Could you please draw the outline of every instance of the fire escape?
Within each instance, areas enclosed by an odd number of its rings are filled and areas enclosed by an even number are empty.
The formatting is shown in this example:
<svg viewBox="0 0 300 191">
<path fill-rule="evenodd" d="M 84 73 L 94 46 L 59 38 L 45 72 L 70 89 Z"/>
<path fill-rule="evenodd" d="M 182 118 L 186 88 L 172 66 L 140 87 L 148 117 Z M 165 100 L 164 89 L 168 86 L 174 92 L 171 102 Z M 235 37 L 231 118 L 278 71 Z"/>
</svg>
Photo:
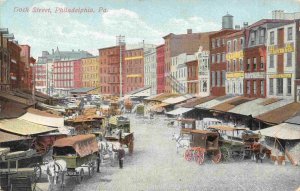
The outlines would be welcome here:
<svg viewBox="0 0 300 191">
<path fill-rule="evenodd" d="M 186 92 L 186 87 L 171 74 L 170 73 L 167 77 L 167 78 L 169 81 L 173 91 L 175 91 L 177 93 L 181 94 L 185 94 Z"/>
</svg>

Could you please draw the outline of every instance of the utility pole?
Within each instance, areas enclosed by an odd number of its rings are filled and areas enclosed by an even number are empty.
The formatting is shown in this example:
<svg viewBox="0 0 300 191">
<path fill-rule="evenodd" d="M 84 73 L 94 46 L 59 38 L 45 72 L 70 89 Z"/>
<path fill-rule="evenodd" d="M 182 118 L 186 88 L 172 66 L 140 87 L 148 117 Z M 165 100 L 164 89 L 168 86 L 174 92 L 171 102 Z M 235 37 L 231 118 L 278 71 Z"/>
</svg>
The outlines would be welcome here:
<svg viewBox="0 0 300 191">
<path fill-rule="evenodd" d="M 119 71 L 120 85 L 120 99 L 122 96 L 122 92 L 123 94 L 122 89 L 122 64 L 123 56 L 122 54 L 123 50 L 122 50 L 124 46 L 125 48 L 125 36 L 119 35 L 120 36 L 116 36 L 116 43 L 119 47 L 120 51 L 120 64 L 119 68 L 120 67 Z"/>
</svg>

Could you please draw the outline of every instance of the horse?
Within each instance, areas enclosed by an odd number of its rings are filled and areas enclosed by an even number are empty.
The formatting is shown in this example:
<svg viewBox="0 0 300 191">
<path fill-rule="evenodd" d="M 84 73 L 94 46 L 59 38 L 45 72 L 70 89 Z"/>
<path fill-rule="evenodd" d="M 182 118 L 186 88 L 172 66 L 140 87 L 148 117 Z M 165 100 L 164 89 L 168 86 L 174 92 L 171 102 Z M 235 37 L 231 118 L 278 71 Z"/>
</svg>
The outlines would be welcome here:
<svg viewBox="0 0 300 191">
<path fill-rule="evenodd" d="M 66 166 L 67 166 L 66 161 L 62 160 L 58 160 L 54 161 L 55 160 L 51 161 L 46 165 L 46 172 L 48 180 L 50 184 L 49 185 L 49 190 L 51 191 L 53 189 L 53 185 L 56 185 L 58 181 L 59 176 L 61 175 L 61 186 L 63 186 L 64 182 L 64 171 L 65 173 L 67 169 Z"/>
<path fill-rule="evenodd" d="M 178 150 L 179 148 L 188 149 L 190 146 L 190 140 L 178 134 L 174 133 L 172 136 L 172 140 L 175 140 L 176 142 L 176 152 L 178 155 Z"/>
<path fill-rule="evenodd" d="M 269 150 L 264 146 L 260 143 L 258 142 L 254 142 L 251 147 L 252 153 L 252 157 L 251 155 L 252 160 L 256 160 L 256 164 L 260 159 L 261 163 L 262 163 L 262 162 L 269 153 Z"/>
</svg>

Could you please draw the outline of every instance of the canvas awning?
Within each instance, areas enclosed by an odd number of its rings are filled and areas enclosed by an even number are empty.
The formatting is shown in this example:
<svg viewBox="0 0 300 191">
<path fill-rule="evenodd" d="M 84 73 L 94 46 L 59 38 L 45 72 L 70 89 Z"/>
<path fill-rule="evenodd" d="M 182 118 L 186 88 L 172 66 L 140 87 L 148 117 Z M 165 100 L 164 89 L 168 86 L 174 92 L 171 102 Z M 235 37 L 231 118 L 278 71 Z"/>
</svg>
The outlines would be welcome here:
<svg viewBox="0 0 300 191">
<path fill-rule="evenodd" d="M 8 142 L 19 141 L 23 140 L 30 139 L 30 138 L 22 136 L 20 136 L 13 134 L 1 131 L 0 132 L 0 143 Z"/>
<path fill-rule="evenodd" d="M 46 133 L 54 131 L 57 131 L 57 129 L 48 127 L 43 125 L 37 124 L 20 119 L 12 119 L 8 120 L 4 120 L 0 121 L 0 129 L 4 131 L 20 135 L 27 136 L 33 135 Z"/>
<path fill-rule="evenodd" d="M 201 109 L 211 109 L 211 108 L 227 101 L 234 99 L 234 97 L 229 95 L 225 96 L 218 97 L 216 98 L 211 100 L 204 103 L 202 103 L 194 107 Z"/>
<path fill-rule="evenodd" d="M 246 130 L 246 128 L 237 128 L 229 126 L 219 125 L 214 125 L 207 127 L 209 128 L 219 130 L 225 131 L 229 131 L 242 130 Z"/>
<path fill-rule="evenodd" d="M 181 103 L 180 106 L 183 107 L 188 108 L 192 108 L 199 104 L 207 102 L 215 98 L 215 96 L 209 96 L 205 97 L 201 97 L 193 98 L 189 100 L 185 103 Z"/>
<path fill-rule="evenodd" d="M 164 93 L 157 95 L 151 98 L 146 98 L 146 100 L 154 101 L 158 101 L 160 102 L 169 98 L 173 97 L 177 97 L 181 96 L 179 94 L 167 93 Z"/>
<path fill-rule="evenodd" d="M 253 99 L 241 96 L 237 96 L 239 97 L 236 97 L 230 100 L 212 107 L 212 109 L 219 111 L 227 112 L 228 111 L 236 107 L 237 106 L 250 101 L 253 100 Z"/>
<path fill-rule="evenodd" d="M 278 125 L 277 125 L 264 129 L 255 131 L 255 132 L 265 136 L 277 138 L 287 140 L 299 140 L 300 138 L 300 125 L 290 124 L 286 123 L 282 123 Z"/>
<path fill-rule="evenodd" d="M 192 98 L 191 96 L 181 96 L 177 97 L 172 97 L 167 99 L 163 101 L 163 103 L 174 104 L 175 104 L 188 100 Z"/>
<path fill-rule="evenodd" d="M 168 112 L 165 114 L 174 115 L 179 115 L 190 111 L 194 109 L 192 108 L 178 108 L 176 109 Z"/>
<path fill-rule="evenodd" d="M 79 135 L 71 137 L 68 137 L 56 140 L 54 143 L 53 148 L 72 147 L 80 157 L 83 157 L 99 151 L 98 145 L 96 140 L 95 135 L 91 134 L 86 134 L 88 135 Z"/>
</svg>

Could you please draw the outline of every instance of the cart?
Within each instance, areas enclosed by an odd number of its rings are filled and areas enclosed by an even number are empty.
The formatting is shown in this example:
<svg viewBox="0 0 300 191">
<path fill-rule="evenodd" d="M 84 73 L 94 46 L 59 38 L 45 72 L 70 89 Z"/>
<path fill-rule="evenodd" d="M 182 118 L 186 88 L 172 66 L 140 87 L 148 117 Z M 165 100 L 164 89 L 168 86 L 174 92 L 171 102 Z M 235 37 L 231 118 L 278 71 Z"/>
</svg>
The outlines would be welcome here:
<svg viewBox="0 0 300 191">
<path fill-rule="evenodd" d="M 224 162 L 225 161 L 232 161 L 230 160 L 239 161 L 244 160 L 246 154 L 248 155 L 249 148 L 247 144 L 246 145 L 243 139 L 242 140 L 242 135 L 241 131 L 245 131 L 247 129 L 243 128 L 238 128 L 222 125 L 219 125 L 215 126 L 209 126 L 208 129 L 219 133 L 221 137 L 219 141 Z"/>
<path fill-rule="evenodd" d="M 188 131 L 185 131 L 185 135 L 189 133 L 191 138 L 190 143 L 190 148 L 188 148 L 185 152 L 184 156 L 187 161 L 191 161 L 193 160 L 197 162 L 199 164 L 203 164 L 205 159 L 205 156 L 210 157 L 214 164 L 215 163 L 219 163 L 221 159 L 221 152 L 219 146 L 219 134 L 216 132 L 209 131 L 205 130 L 194 130 L 192 129 Z"/>
<path fill-rule="evenodd" d="M 96 136 L 92 134 L 88 134 L 86 135 L 79 135 L 71 137 L 63 138 L 56 141 L 53 146 L 53 156 L 54 160 L 59 160 L 61 159 L 65 161 L 67 170 L 66 173 L 67 176 L 73 176 L 77 177 L 78 183 L 81 183 L 84 177 L 84 172 L 83 168 L 77 168 L 80 167 L 88 167 L 90 177 L 95 171 L 96 162 L 99 156 L 99 148 L 96 140 Z M 62 185 L 64 179 L 62 176 Z"/>
<path fill-rule="evenodd" d="M 140 117 L 144 117 L 145 113 L 145 106 L 142 104 L 138 104 L 136 107 L 136 115 Z"/>
</svg>

